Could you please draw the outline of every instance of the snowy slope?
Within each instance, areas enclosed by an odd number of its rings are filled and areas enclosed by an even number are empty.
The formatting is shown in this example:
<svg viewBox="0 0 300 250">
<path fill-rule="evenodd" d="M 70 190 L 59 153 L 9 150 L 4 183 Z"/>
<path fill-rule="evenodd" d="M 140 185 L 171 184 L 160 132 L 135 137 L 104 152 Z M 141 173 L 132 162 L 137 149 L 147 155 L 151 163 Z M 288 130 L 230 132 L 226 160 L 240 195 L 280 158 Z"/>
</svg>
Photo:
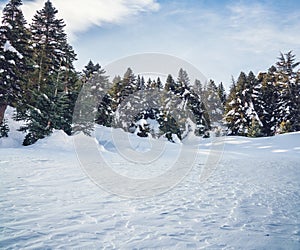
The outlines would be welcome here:
<svg viewBox="0 0 300 250">
<path fill-rule="evenodd" d="M 206 182 L 200 182 L 199 177 L 209 149 L 210 139 L 201 140 L 201 153 L 197 163 L 185 179 L 170 191 L 150 198 L 136 199 L 127 199 L 105 192 L 91 181 L 80 166 L 74 148 L 73 139 L 56 130 L 52 136 L 29 147 L 17 147 L 15 143 L 5 147 L 2 138 L 2 147 L 0 151 L 0 249 L 62 248 L 107 249 L 154 249 L 220 249 L 300 249 L 300 132 L 267 138 L 252 139 L 240 137 L 227 137 L 223 154 L 216 169 Z M 128 168 L 118 155 L 110 129 L 98 128 L 101 135 L 99 149 L 107 159 L 111 160 L 113 168 L 123 174 L 128 174 Z M 133 171 L 129 174 L 141 174 L 144 170 L 147 177 L 165 170 L 163 166 L 154 164 L 153 168 L 145 169 L 143 165 L 137 172 Z M 132 147 L 141 151 L 147 151 L 147 141 L 131 135 Z M 172 162 L 178 146 L 189 147 L 190 145 L 171 144 L 168 148 L 170 154 L 165 156 L 165 162 Z"/>
</svg>

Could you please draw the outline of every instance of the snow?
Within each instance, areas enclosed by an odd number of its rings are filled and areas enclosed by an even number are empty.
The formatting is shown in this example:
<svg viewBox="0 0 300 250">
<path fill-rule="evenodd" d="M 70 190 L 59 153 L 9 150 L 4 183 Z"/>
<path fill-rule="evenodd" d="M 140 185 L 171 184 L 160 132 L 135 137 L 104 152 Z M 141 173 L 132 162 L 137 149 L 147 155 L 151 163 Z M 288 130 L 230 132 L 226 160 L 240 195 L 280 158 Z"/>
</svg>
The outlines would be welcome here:
<svg viewBox="0 0 300 250">
<path fill-rule="evenodd" d="M 70 137 L 59 131 L 29 147 L 20 146 L 22 136 L 13 130 L 18 126 L 10 121 L 11 131 L 10 138 L 0 138 L 0 191 L 0 249 L 50 249 L 54 248 L 69 249 L 75 248 L 96 249 L 214 249 L 299 249 L 300 243 L 300 133 L 292 133 L 265 138 L 226 137 L 222 154 L 214 171 L 206 181 L 201 181 L 200 177 L 211 151 L 213 138 L 197 140 L 195 137 L 186 139 L 181 143 L 176 144 L 149 138 L 140 138 L 132 134 L 127 134 L 120 129 L 116 130 L 97 126 L 95 140 L 101 153 L 115 171 L 128 176 L 149 178 L 165 171 L 178 158 L 179 152 L 184 147 L 189 151 L 199 146 L 199 156 L 196 163 L 184 179 L 177 185 L 168 191 L 158 195 L 140 199 L 124 198 L 105 191 L 97 186 L 85 173 L 79 163 L 74 146 L 74 137 Z M 165 153 L 155 162 L 148 164 L 127 163 L 120 153 L 128 150 L 125 138 L 130 140 L 132 149 L 144 152 L 165 143 Z M 10 109 L 5 114 L 10 114 L 14 111 Z"/>
<path fill-rule="evenodd" d="M 10 41 L 7 40 L 4 45 L 3 49 L 4 53 L 6 51 L 10 51 L 17 54 L 17 55 L 21 60 L 23 57 L 23 55 L 19 52 L 11 45 Z"/>
<path fill-rule="evenodd" d="M 11 108 L 13 107 L 8 106 L 5 113 L 5 117 L 3 118 L 7 119 L 7 120 L 9 127 L 10 130 L 8 134 L 10 136 L 7 138 L 0 138 L 0 151 L 2 147 L 3 148 L 16 148 L 20 147 L 21 144 L 22 146 L 22 141 L 24 140 L 25 134 L 21 132 L 17 131 L 22 125 L 25 125 L 23 123 L 15 121 L 11 119 L 14 115 L 15 109 Z M 0 159 L 1 161 L 1 156 Z"/>
</svg>

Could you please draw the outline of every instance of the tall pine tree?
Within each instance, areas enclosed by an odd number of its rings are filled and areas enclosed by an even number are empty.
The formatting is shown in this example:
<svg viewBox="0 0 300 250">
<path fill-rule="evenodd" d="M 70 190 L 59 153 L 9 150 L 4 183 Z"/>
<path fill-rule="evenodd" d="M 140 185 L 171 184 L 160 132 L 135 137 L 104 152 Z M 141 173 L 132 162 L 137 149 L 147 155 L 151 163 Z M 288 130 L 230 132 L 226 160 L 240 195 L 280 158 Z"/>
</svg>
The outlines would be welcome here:
<svg viewBox="0 0 300 250">
<path fill-rule="evenodd" d="M 30 43 L 30 33 L 26 26 L 26 21 L 20 8 L 22 4 L 22 0 L 10 0 L 3 10 L 2 24 L 0 28 L 0 125 L 7 105 L 15 107 L 22 105 L 24 99 L 28 88 L 27 84 L 28 80 L 28 75 L 32 68 L 32 51 Z"/>
<path fill-rule="evenodd" d="M 33 57 L 35 70 L 30 78 L 31 97 L 33 97 L 28 104 L 28 111 L 23 119 L 27 120 L 27 125 L 21 129 L 29 132 L 23 144 L 28 144 L 46 136 L 54 129 L 63 129 L 67 134 L 71 134 L 71 128 L 72 116 L 75 100 L 77 97 L 80 85 L 77 84 L 77 74 L 72 63 L 76 60 L 76 55 L 74 51 L 67 41 L 67 37 L 64 29 L 65 25 L 63 19 L 56 19 L 57 10 L 53 7 L 52 2 L 48 0 L 45 4 L 42 10 L 38 10 L 30 27 L 32 35 L 32 42 L 34 53 Z"/>
<path fill-rule="evenodd" d="M 284 55 L 281 52 L 279 60 L 276 64 L 276 69 L 277 69 L 275 73 L 276 77 L 276 84 L 278 89 L 280 90 L 278 94 L 278 99 L 277 120 L 277 127 L 280 133 L 285 132 L 291 132 L 300 130 L 300 88 L 299 75 L 296 70 L 300 63 L 295 61 L 295 55 L 292 54 L 292 50 Z"/>
</svg>

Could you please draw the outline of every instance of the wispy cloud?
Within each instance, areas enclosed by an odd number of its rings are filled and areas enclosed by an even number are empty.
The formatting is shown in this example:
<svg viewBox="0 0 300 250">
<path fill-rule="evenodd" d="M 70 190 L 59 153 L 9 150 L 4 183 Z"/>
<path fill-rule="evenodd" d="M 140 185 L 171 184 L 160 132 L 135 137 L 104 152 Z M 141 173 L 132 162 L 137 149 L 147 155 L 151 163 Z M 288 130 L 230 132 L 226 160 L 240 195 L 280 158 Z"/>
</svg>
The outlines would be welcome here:
<svg viewBox="0 0 300 250">
<path fill-rule="evenodd" d="M 230 0 L 225 1 L 171 0 L 52 0 L 54 5 L 59 10 L 59 16 L 65 20 L 68 32 L 73 38 L 77 35 L 81 38 L 72 42 L 79 56 L 78 68 L 82 68 L 90 59 L 103 63 L 107 63 L 124 56 L 146 52 L 160 52 L 175 55 L 188 61 L 197 67 L 209 78 L 230 83 L 231 75 L 236 77 L 240 72 L 252 70 L 256 73 L 260 70 L 266 70 L 274 63 L 280 51 L 285 52 L 293 50 L 299 61 L 300 55 L 300 8 L 299 1 L 295 0 L 262 1 L 256 0 L 250 2 L 245 0 L 234 1 Z M 30 20 L 37 9 L 42 9 L 45 0 L 36 0 L 30 2 L 24 1 L 24 10 L 26 17 Z M 107 29 L 89 29 L 96 25 L 101 26 L 107 23 L 118 24 L 122 23 L 123 25 L 114 25 Z M 138 18 L 130 19 L 138 14 Z M 79 33 L 88 30 L 92 32 Z"/>
<path fill-rule="evenodd" d="M 66 24 L 66 31 L 68 34 L 70 39 L 73 40 L 78 32 L 86 31 L 94 25 L 100 26 L 106 23 L 118 24 L 130 17 L 138 14 L 142 12 L 155 11 L 159 10 L 159 4 L 154 0 L 62 0 L 52 0 L 53 5 L 58 11 L 58 17 L 63 18 Z M 36 11 L 43 8 L 45 0 L 37 0 L 33 1 L 24 1 L 22 8 L 26 19 L 30 22 Z M 1 9 L 6 5 L 2 2 L 0 9 Z"/>
<path fill-rule="evenodd" d="M 269 6 L 260 3 L 246 4 L 238 3 L 227 7 L 230 12 L 229 27 L 231 27 L 230 31 L 232 39 L 237 43 L 239 49 L 251 51 L 255 53 L 262 52 L 268 50 L 280 50 L 285 49 L 288 47 L 295 47 L 299 48 L 300 32 L 299 34 L 300 20 L 298 10 L 292 11 L 287 15 L 277 12 Z"/>
</svg>

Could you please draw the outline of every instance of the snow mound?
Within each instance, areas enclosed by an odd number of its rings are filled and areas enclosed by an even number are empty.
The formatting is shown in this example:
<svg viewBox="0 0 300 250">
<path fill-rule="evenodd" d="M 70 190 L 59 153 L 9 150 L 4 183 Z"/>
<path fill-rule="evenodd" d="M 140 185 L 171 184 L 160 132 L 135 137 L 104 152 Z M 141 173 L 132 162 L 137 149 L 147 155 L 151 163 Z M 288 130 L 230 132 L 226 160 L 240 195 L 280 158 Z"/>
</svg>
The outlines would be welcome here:
<svg viewBox="0 0 300 250">
<path fill-rule="evenodd" d="M 28 147 L 37 149 L 42 148 L 40 149 L 64 150 L 69 151 L 74 149 L 73 137 L 72 136 L 68 136 L 64 131 L 60 130 L 54 130 L 54 132 L 49 136 L 43 139 L 39 140 L 34 144 Z"/>
</svg>

